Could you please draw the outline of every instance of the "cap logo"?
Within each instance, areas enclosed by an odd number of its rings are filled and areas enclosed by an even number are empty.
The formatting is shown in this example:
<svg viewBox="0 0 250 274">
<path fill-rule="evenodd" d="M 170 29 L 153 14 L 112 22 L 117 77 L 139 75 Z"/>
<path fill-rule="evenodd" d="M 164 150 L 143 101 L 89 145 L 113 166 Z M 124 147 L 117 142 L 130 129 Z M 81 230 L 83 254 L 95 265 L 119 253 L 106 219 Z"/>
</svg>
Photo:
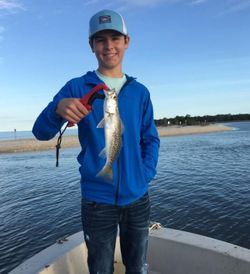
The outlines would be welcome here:
<svg viewBox="0 0 250 274">
<path fill-rule="evenodd" d="M 100 16 L 99 19 L 99 24 L 110 23 L 111 23 L 111 16 L 109 15 L 102 15 L 104 16 Z"/>
</svg>

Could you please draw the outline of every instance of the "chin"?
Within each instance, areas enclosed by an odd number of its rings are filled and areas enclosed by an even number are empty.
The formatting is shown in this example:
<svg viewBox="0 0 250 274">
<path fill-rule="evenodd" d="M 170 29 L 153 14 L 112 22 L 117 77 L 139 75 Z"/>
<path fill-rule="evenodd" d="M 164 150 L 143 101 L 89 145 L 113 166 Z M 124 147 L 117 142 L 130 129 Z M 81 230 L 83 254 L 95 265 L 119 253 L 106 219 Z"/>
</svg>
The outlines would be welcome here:
<svg viewBox="0 0 250 274">
<path fill-rule="evenodd" d="M 106 67 L 104 68 L 111 70 L 116 68 L 120 65 L 118 64 L 106 64 L 102 67 Z"/>
</svg>

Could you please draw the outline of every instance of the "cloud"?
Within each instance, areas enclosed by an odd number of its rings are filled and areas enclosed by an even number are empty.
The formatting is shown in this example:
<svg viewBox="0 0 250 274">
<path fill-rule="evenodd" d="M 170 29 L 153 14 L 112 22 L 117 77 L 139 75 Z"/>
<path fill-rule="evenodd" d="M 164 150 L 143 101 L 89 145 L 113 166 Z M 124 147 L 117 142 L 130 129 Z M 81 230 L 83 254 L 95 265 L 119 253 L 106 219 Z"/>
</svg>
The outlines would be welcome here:
<svg viewBox="0 0 250 274">
<path fill-rule="evenodd" d="M 199 8 L 205 6 L 210 7 L 208 8 L 213 12 L 215 16 L 226 16 L 230 14 L 235 14 L 244 12 L 250 10 L 250 0 L 223 0 L 219 1 L 215 0 L 112 0 L 107 2 L 106 0 L 87 0 L 84 5 L 93 6 L 101 6 L 105 9 L 114 9 L 120 12 L 129 10 L 131 11 L 137 8 L 149 9 L 155 7 L 163 8 L 165 6 L 172 6 L 176 5 L 189 7 L 191 9 Z"/>
<path fill-rule="evenodd" d="M 228 0 L 218 1 L 218 3 L 214 0 L 112 0 L 107 2 L 106 0 L 88 0 L 84 2 L 84 6 L 94 6 L 94 5 L 103 7 L 103 9 L 108 8 L 120 10 L 127 10 L 136 7 L 150 8 L 154 6 L 167 5 L 184 5 L 192 7 L 197 7 L 205 4 L 209 5 L 213 5 L 215 10 L 221 15 L 231 13 L 239 12 L 250 9 L 250 0 Z"/>
<path fill-rule="evenodd" d="M 166 3 L 166 4 L 170 4 L 180 2 L 184 2 L 187 0 L 123 0 L 109 1 L 107 5 L 107 1 L 103 0 L 89 0 L 85 2 L 85 5 L 89 6 L 90 5 L 99 5 L 105 8 L 108 6 L 112 7 L 113 9 L 116 5 L 116 7 L 119 7 L 119 9 L 127 7 L 128 8 L 137 6 L 138 7 L 150 7 Z M 188 0 L 190 1 L 192 0 Z"/>
<path fill-rule="evenodd" d="M 24 6 L 17 0 L 0 0 L 0 15 L 2 15 L 2 13 L 13 14 L 17 13 L 18 11 L 22 11 L 26 10 Z M 0 42 L 4 40 L 4 36 L 2 34 L 6 31 L 5 27 L 0 25 Z"/>
<path fill-rule="evenodd" d="M 204 4 L 209 2 L 209 0 L 116 0 L 112 0 L 108 2 L 105 0 L 86 0 L 84 4 L 85 6 L 98 5 L 103 7 L 103 9 L 111 7 L 109 8 L 114 8 L 118 10 L 123 10 L 130 9 L 135 7 L 144 8 L 150 8 L 155 6 L 166 5 L 171 5 L 180 4 L 192 6 L 196 6 Z"/>
<path fill-rule="evenodd" d="M 194 0 L 190 2 L 189 5 L 198 5 L 203 4 L 209 1 L 207 0 Z"/>
<path fill-rule="evenodd" d="M 17 0 L 0 0 L 0 11 L 5 11 L 11 13 L 15 13 L 20 10 L 25 10 L 24 6 Z"/>
<path fill-rule="evenodd" d="M 85 1 L 84 5 L 87 6 L 96 4 L 101 1 L 97 0 L 87 0 L 89 1 Z"/>
<path fill-rule="evenodd" d="M 250 9 L 250 0 L 226 0 L 224 4 L 224 7 L 219 14 L 219 15 L 223 15 L 235 13 L 243 12 Z"/>
<path fill-rule="evenodd" d="M 236 12 L 242 11 L 250 8 L 250 0 L 236 0 L 232 1 L 229 2 L 231 2 L 229 7 L 226 11 L 227 13 Z"/>
<path fill-rule="evenodd" d="M 123 2 L 125 4 L 139 6 L 154 6 L 165 2 L 166 3 L 173 2 L 177 2 L 173 0 L 122 0 L 124 1 L 120 1 Z"/>
</svg>

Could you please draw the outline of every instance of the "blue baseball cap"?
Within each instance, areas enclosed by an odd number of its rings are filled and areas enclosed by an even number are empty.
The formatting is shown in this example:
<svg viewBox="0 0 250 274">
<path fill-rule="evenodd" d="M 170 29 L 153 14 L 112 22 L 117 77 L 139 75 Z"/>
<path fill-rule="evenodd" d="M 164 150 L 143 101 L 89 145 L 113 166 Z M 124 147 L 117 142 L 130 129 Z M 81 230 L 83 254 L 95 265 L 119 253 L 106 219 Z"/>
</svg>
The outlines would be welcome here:
<svg viewBox="0 0 250 274">
<path fill-rule="evenodd" d="M 121 33 L 121 34 L 126 35 L 128 34 L 126 25 L 124 20 L 122 16 L 118 13 L 114 11 L 110 10 L 103 10 L 99 12 L 92 16 L 89 22 L 89 38 L 93 37 L 97 32 L 104 30 L 114 30 Z"/>
</svg>

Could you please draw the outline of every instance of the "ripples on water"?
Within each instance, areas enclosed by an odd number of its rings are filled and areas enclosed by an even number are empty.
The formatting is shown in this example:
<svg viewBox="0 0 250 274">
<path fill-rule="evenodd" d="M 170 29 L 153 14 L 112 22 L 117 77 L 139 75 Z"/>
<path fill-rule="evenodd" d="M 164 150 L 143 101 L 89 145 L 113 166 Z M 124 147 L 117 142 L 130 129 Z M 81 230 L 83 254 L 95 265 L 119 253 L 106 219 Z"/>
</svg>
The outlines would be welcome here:
<svg viewBox="0 0 250 274">
<path fill-rule="evenodd" d="M 77 149 L 72 149 L 61 152 L 60 167 L 55 169 L 55 151 L 35 153 L 10 154 L 2 156 L 0 161 L 1 171 L 0 186 L 1 190 L 0 225 L 1 229 L 0 238 L 0 273 L 5 273 L 28 257 L 38 252 L 42 249 L 52 244 L 59 238 L 67 234 L 75 233 L 81 229 L 79 208 L 80 199 L 78 165 L 75 158 L 77 154 Z"/>
<path fill-rule="evenodd" d="M 245 133 L 233 131 L 231 132 L 201 135 L 184 136 L 176 138 L 162 138 L 160 156 L 159 171 L 155 181 L 151 185 L 151 194 L 153 207 L 152 212 L 152 219 L 161 221 L 164 226 L 180 229 L 212 237 L 250 248 L 250 239 L 249 235 L 250 227 L 250 218 L 249 214 L 250 210 L 250 172 L 248 167 L 250 160 L 250 142 L 249 131 Z M 243 134 L 242 138 L 238 139 L 239 135 Z"/>
<path fill-rule="evenodd" d="M 229 132 L 162 138 L 157 176 L 150 186 L 152 205 L 152 220 L 161 222 L 163 226 L 184 230 L 226 241 L 245 247 L 250 248 L 250 239 L 249 235 L 250 227 L 250 171 L 249 167 L 250 157 L 250 122 L 232 124 L 241 129 Z M 51 151 L 35 153 L 8 154 L 0 156 L 0 188 L 1 192 L 0 201 L 1 205 L 0 210 L 0 273 L 6 273 L 24 260 L 52 244 L 60 237 L 77 232 L 81 229 L 80 210 L 80 192 L 78 166 L 75 158 L 78 153 L 78 149 L 61 149 L 60 168 L 55 168 L 55 152 Z"/>
</svg>

